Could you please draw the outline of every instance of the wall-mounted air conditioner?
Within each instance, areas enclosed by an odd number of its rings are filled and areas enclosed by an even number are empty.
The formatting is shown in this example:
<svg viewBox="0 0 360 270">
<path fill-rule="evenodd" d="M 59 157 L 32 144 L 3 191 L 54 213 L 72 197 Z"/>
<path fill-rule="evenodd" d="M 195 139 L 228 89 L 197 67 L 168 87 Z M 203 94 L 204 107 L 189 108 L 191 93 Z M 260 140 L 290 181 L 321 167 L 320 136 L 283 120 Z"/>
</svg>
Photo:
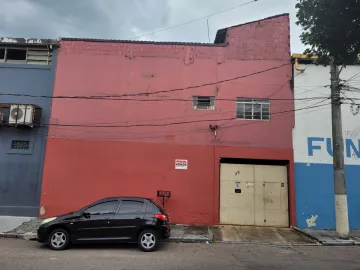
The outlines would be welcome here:
<svg viewBox="0 0 360 270">
<path fill-rule="evenodd" d="M 32 105 L 15 104 L 10 106 L 9 120 L 9 124 L 33 126 L 33 125 L 35 110 L 34 106 Z"/>
</svg>

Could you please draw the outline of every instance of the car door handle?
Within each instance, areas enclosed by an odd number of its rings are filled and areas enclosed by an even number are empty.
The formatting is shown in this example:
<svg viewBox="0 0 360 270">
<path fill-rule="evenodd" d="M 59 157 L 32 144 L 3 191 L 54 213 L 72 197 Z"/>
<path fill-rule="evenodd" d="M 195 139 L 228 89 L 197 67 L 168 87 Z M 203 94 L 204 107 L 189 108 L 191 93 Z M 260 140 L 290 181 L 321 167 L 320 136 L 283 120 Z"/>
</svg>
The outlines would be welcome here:
<svg viewBox="0 0 360 270">
<path fill-rule="evenodd" d="M 140 219 L 140 217 L 136 217 L 135 219 Z"/>
</svg>

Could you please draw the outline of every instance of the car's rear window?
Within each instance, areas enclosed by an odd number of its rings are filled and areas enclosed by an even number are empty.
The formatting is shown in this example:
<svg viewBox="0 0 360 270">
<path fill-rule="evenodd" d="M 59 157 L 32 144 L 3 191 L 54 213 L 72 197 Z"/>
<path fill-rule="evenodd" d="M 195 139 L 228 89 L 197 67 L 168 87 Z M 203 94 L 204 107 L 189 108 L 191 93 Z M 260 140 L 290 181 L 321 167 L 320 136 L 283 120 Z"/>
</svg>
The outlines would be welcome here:
<svg viewBox="0 0 360 270">
<path fill-rule="evenodd" d="M 160 211 L 162 213 L 166 213 L 166 212 L 160 205 L 156 203 L 152 200 L 150 200 L 150 205 L 153 207 L 149 208 L 149 205 L 148 208 L 149 210 L 148 209 L 147 212 L 152 211 Z"/>
</svg>

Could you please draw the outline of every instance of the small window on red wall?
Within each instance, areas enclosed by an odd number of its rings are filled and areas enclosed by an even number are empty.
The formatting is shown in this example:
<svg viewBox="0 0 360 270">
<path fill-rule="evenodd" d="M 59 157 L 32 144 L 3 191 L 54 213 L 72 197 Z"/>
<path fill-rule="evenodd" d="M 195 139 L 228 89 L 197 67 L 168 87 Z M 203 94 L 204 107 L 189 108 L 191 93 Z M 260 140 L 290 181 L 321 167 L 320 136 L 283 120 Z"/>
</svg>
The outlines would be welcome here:
<svg viewBox="0 0 360 270">
<path fill-rule="evenodd" d="M 194 109 L 205 110 L 214 110 L 215 108 L 215 102 L 214 97 L 208 96 L 195 96 L 193 99 L 193 107 Z"/>
<path fill-rule="evenodd" d="M 240 119 L 253 120 L 270 120 L 270 100 L 268 99 L 257 99 L 241 98 L 237 98 L 236 111 L 236 118 Z"/>
</svg>

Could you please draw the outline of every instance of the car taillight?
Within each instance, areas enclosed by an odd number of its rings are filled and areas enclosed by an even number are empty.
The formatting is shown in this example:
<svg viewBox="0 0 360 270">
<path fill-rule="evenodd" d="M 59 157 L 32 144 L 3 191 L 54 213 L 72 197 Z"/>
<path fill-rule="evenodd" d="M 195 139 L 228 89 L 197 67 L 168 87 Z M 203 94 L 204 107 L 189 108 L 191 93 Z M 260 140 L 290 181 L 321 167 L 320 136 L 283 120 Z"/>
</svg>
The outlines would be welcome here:
<svg viewBox="0 0 360 270">
<path fill-rule="evenodd" d="M 155 214 L 155 218 L 160 219 L 158 220 L 166 221 L 167 219 L 166 215 L 160 214 Z"/>
</svg>

